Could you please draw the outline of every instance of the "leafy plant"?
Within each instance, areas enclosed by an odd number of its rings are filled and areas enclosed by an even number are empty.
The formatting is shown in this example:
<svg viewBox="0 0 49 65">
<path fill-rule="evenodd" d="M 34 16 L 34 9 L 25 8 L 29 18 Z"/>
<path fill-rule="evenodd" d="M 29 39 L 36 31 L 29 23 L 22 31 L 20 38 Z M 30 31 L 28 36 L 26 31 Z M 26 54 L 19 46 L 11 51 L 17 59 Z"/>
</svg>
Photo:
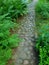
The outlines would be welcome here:
<svg viewBox="0 0 49 65">
<path fill-rule="evenodd" d="M 39 36 L 38 40 L 37 40 L 36 48 L 38 51 L 39 52 L 39 65 L 49 65 L 49 38 L 48 38 L 48 40 L 47 40 L 47 37 L 44 36 L 43 38 L 42 36 Z M 49 37 L 49 36 L 48 37 Z"/>
<path fill-rule="evenodd" d="M 36 16 L 37 23 L 36 21 L 37 28 L 38 36 L 36 43 L 36 48 L 38 53 L 39 59 L 39 65 L 49 65 L 49 4 L 48 0 L 39 0 L 36 7 L 36 14 L 37 18 Z"/>
<path fill-rule="evenodd" d="M 0 0 L 0 65 L 6 65 L 7 64 L 9 59 L 12 57 L 12 48 L 13 48 L 18 46 L 20 41 L 22 40 L 20 39 L 18 34 L 16 34 L 15 30 L 17 26 L 17 24 L 13 21 L 15 20 L 20 16 L 22 15 L 22 17 L 24 13 L 25 15 L 27 11 L 26 6 L 27 8 L 27 4 L 21 0 Z M 12 64 L 11 63 L 11 65 L 12 65 Z"/>
<path fill-rule="evenodd" d="M 25 14 L 27 10 L 26 9 L 27 6 L 26 3 L 25 3 L 21 0 L 0 0 L 0 15 L 7 14 L 8 14 L 7 17 L 11 17 L 13 19 L 19 17 L 21 15 Z"/>
<path fill-rule="evenodd" d="M 0 65 L 6 65 L 7 61 L 11 58 L 12 54 L 12 50 L 10 48 L 4 49 L 0 48 Z"/>
<path fill-rule="evenodd" d="M 36 44 L 36 48 L 39 54 L 39 65 L 49 65 L 49 24 L 45 24 L 45 23 L 41 26 L 39 26 L 39 31 L 38 29 L 39 34 L 38 32 L 38 38 Z M 40 22 L 39 21 L 39 23 L 40 23 Z"/>
<path fill-rule="evenodd" d="M 41 20 L 41 18 L 44 19 L 48 19 L 49 17 L 49 3 L 47 2 L 39 1 L 36 6 L 36 11 L 37 15 Z"/>
<path fill-rule="evenodd" d="M 4 21 L 0 21 L 0 44 L 4 45 L 2 46 L 7 46 L 11 44 L 12 45 L 16 43 L 18 46 L 18 44 L 19 40 L 18 42 L 19 39 L 17 34 L 13 34 L 11 35 L 10 29 L 13 29 L 16 23 L 11 22 L 13 21 L 7 20 L 2 20 Z"/>
<path fill-rule="evenodd" d="M 13 31 L 16 26 L 16 23 L 12 22 L 12 21 L 7 19 L 3 19 L 5 17 L 1 17 L 2 19 L 0 19 L 0 65 L 6 65 L 7 61 L 11 58 L 12 54 L 12 49 L 13 47 L 17 47 L 19 45 L 20 39 L 18 35 L 16 34 L 12 34 L 14 33 L 10 32 L 11 28 Z"/>
</svg>

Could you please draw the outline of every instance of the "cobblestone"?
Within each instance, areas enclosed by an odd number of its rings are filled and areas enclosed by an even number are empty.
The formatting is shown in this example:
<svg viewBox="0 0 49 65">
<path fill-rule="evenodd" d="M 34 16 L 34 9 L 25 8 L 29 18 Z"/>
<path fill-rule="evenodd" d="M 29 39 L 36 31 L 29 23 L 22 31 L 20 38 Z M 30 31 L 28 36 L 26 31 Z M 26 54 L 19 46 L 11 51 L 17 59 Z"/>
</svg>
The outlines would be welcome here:
<svg viewBox="0 0 49 65">
<path fill-rule="evenodd" d="M 34 45 L 34 41 L 33 43 L 34 39 L 35 31 L 34 29 L 35 25 L 35 12 L 34 8 L 36 3 L 36 0 L 34 0 L 29 4 L 28 5 L 28 14 L 27 15 L 23 17 L 24 18 L 19 21 L 23 21 L 19 23 L 21 23 L 20 27 L 21 26 L 19 30 L 18 29 L 18 33 L 22 39 L 25 39 L 21 42 L 20 43 L 20 44 L 17 50 L 17 53 L 16 51 L 14 56 L 15 60 L 15 65 L 36 65 L 36 60 L 34 59 L 36 59 L 34 51 L 35 50 L 31 47 L 34 47 L 35 43 Z M 33 41 L 32 41 L 32 40 L 33 40 Z"/>
</svg>

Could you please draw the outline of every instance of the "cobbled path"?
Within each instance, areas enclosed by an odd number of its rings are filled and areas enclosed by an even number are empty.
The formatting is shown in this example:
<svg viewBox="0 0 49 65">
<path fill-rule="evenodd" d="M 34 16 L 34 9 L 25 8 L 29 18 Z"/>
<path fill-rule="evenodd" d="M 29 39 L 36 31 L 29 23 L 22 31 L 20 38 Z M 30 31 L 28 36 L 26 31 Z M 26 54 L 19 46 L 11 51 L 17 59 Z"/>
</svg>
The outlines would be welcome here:
<svg viewBox="0 0 49 65">
<path fill-rule="evenodd" d="M 34 30 L 35 24 L 35 11 L 34 7 L 35 9 L 36 0 L 33 0 L 32 2 L 28 4 L 28 14 L 26 15 L 21 19 L 20 20 L 21 23 L 20 28 L 18 31 L 18 33 L 22 40 L 22 42 L 20 42 L 20 44 L 18 48 L 15 53 L 14 57 L 15 61 L 15 65 L 37 65 L 36 62 L 37 62 L 36 59 L 34 48 L 35 43 L 34 39 L 35 41 L 35 28 Z"/>
</svg>

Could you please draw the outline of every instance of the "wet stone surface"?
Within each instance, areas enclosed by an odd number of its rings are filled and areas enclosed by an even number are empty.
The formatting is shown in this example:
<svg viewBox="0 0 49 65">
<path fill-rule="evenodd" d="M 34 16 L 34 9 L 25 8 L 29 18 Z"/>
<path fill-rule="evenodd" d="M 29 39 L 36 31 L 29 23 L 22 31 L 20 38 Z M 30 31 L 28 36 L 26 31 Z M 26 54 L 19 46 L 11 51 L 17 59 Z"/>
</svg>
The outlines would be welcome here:
<svg viewBox="0 0 49 65">
<path fill-rule="evenodd" d="M 12 58 L 15 59 L 14 63 L 15 61 L 15 65 L 36 65 L 36 59 L 33 47 L 34 47 L 35 43 L 36 42 L 32 42 L 34 41 L 35 31 L 34 29 L 35 25 L 35 10 L 34 9 L 36 2 L 37 1 L 33 0 L 29 5 L 28 3 L 28 14 L 25 16 L 19 21 L 21 21 L 20 24 L 21 22 L 20 29 L 19 28 L 18 33 L 22 40 L 22 42 L 20 42 L 20 44 L 16 52 L 15 53 L 14 57 Z"/>
</svg>

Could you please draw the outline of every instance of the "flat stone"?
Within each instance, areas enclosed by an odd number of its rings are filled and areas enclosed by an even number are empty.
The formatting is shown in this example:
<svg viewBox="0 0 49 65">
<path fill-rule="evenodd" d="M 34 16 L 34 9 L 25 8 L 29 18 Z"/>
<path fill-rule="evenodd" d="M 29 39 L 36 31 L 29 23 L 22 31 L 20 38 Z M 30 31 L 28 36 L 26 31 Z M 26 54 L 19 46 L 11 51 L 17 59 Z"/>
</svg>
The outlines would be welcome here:
<svg viewBox="0 0 49 65">
<path fill-rule="evenodd" d="M 23 62 L 22 59 L 18 59 L 16 63 L 22 63 Z"/>
<path fill-rule="evenodd" d="M 24 63 L 22 64 L 27 65 L 29 64 L 29 61 L 28 60 L 24 60 Z"/>
<path fill-rule="evenodd" d="M 16 61 L 15 65 L 36 65 L 33 63 L 35 60 L 34 55 L 34 51 L 32 45 L 33 47 L 35 42 L 32 41 L 34 41 L 34 37 L 35 33 L 34 32 L 35 20 L 34 21 L 35 17 L 35 13 L 33 12 L 35 12 L 34 7 L 36 3 L 35 1 L 34 3 L 34 0 L 29 4 L 28 5 L 28 14 L 21 19 L 20 18 L 21 25 L 20 23 L 20 28 L 17 33 L 18 33 L 22 40 L 22 42 L 20 42 L 19 46 L 15 55 L 15 61 Z M 33 38 L 32 39 L 32 37 L 33 37 Z"/>
</svg>

